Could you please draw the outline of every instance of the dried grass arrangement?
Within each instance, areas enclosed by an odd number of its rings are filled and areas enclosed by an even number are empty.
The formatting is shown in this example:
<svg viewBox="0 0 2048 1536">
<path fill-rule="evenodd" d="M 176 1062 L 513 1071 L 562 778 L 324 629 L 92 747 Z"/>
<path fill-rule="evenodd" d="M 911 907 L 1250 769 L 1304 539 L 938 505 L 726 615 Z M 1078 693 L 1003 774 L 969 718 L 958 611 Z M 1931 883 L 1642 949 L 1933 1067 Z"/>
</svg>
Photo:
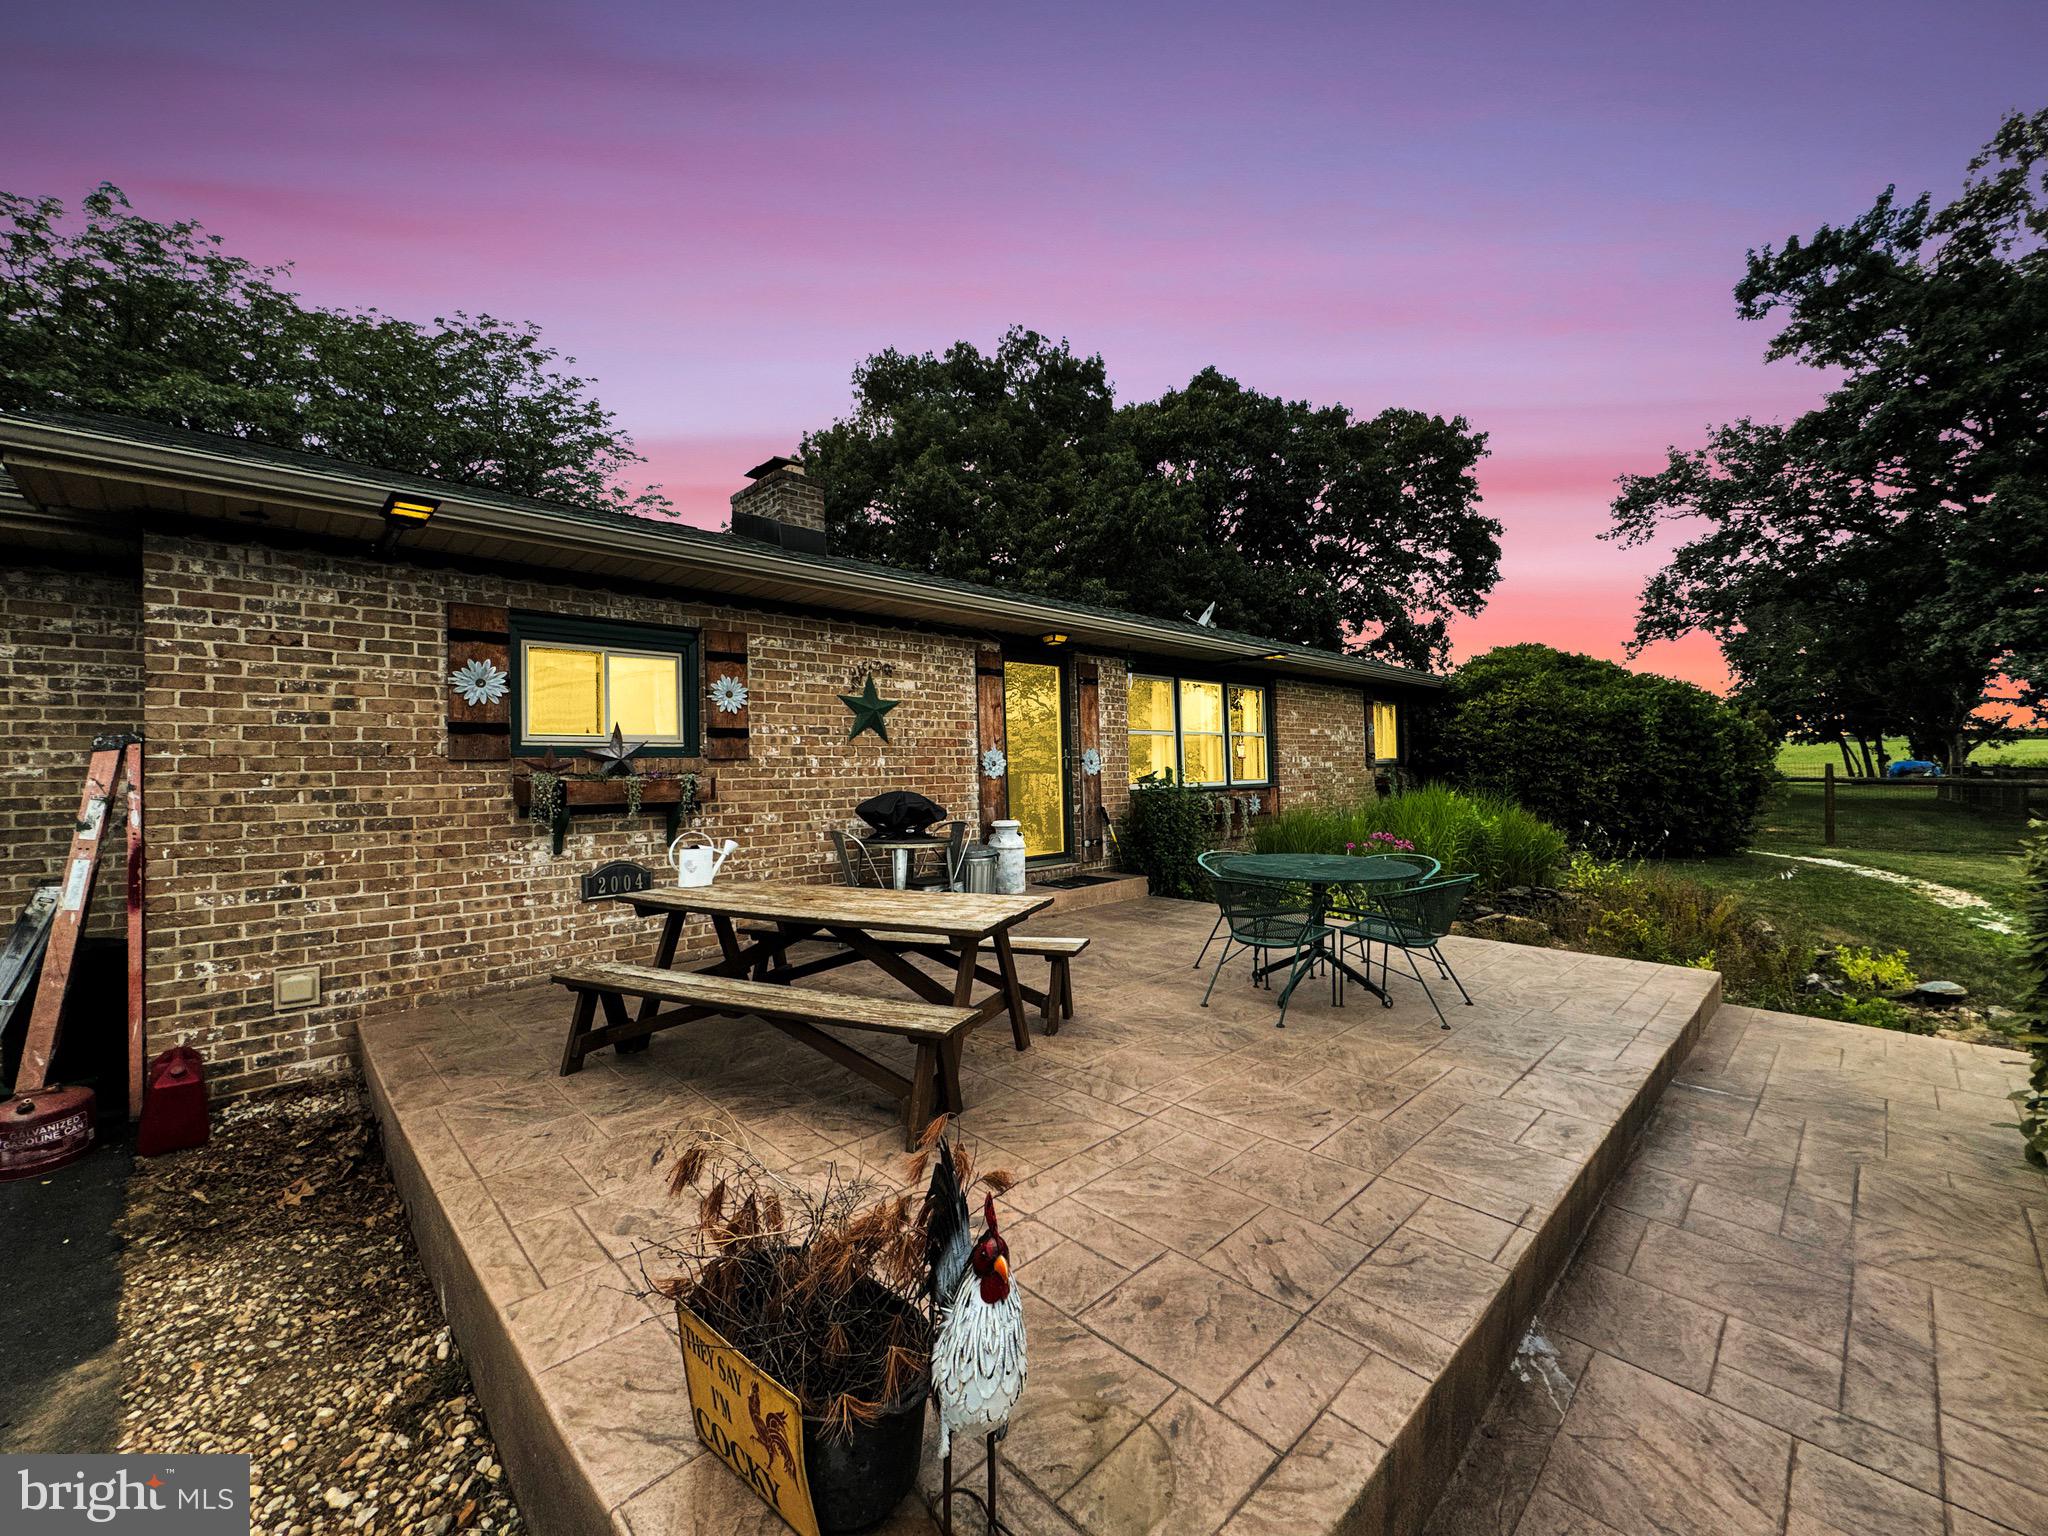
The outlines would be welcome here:
<svg viewBox="0 0 2048 1536">
<path fill-rule="evenodd" d="M 835 1164 L 805 1177 L 776 1173 L 742 1139 L 698 1129 L 671 1143 L 670 1196 L 692 1207 L 694 1224 L 687 1236 L 655 1246 L 676 1272 L 650 1281 L 652 1292 L 686 1305 L 752 1362 L 787 1387 L 827 1435 L 841 1439 L 927 1391 L 934 1331 L 923 1180 L 948 1120 L 943 1116 L 926 1129 L 921 1151 L 907 1159 L 901 1186 L 893 1189 L 874 1177 L 848 1177 Z M 1002 1169 L 976 1174 L 970 1152 L 956 1144 L 953 1155 L 964 1187 L 979 1183 L 1000 1195 L 1014 1182 Z"/>
</svg>

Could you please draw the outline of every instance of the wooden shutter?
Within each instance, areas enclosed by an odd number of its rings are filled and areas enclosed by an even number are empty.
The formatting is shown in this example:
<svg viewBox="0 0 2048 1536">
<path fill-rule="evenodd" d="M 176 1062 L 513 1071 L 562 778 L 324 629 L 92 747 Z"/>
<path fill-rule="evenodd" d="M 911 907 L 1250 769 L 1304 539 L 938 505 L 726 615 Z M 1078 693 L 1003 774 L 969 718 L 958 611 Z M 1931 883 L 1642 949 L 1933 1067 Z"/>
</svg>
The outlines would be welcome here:
<svg viewBox="0 0 2048 1536">
<path fill-rule="evenodd" d="M 982 836 L 986 837 L 993 822 L 1008 817 L 1007 775 L 991 776 L 982 771 L 981 755 L 992 749 L 1006 749 L 1006 731 L 1002 655 L 999 647 L 983 645 L 977 652 L 976 675 L 979 751 L 974 769 L 979 789 L 979 807 Z"/>
<path fill-rule="evenodd" d="M 721 713 L 713 701 L 711 687 L 720 678 L 731 678 L 744 689 L 748 681 L 748 641 L 745 632 L 707 629 L 703 634 L 703 757 L 716 761 L 743 761 L 750 756 L 750 706 L 743 705 L 736 713 Z"/>
<path fill-rule="evenodd" d="M 1080 854 L 1084 862 L 1095 858 L 1103 840 L 1100 828 L 1102 804 L 1099 691 L 1099 664 L 1095 659 L 1083 657 L 1075 662 L 1077 727 L 1077 746 L 1083 763 L 1078 801 Z M 1094 753 L 1098 768 L 1092 775 L 1086 770 L 1085 761 L 1090 752 Z"/>
<path fill-rule="evenodd" d="M 509 689 L 497 700 L 468 704 L 450 681 L 455 673 L 472 662 L 484 662 L 509 678 L 509 620 L 506 608 L 450 602 L 446 607 L 447 665 L 441 681 L 447 701 L 448 756 L 451 761 L 504 761 L 510 759 L 510 723 L 513 703 Z"/>
</svg>

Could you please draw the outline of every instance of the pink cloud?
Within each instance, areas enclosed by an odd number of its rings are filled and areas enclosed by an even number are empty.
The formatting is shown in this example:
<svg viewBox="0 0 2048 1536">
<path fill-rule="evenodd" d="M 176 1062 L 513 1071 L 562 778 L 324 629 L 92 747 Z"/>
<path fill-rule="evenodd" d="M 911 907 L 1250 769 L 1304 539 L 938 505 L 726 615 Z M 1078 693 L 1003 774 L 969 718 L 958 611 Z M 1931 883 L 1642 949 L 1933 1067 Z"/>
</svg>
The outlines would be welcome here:
<svg viewBox="0 0 2048 1536">
<path fill-rule="evenodd" d="M 1666 448 L 1740 414 L 1779 418 L 1810 405 L 1820 380 L 1760 361 L 1768 332 L 1735 320 L 1729 295 L 1747 248 L 1858 213 L 1885 184 L 1950 189 L 2003 103 L 2037 100 L 2048 11 L 2006 8 L 1995 31 L 1904 0 L 1734 1 L 1717 9 L 1468 7 L 1045 6 L 966 10 L 824 6 L 681 11 L 637 0 L 571 9 L 516 0 L 419 8 L 372 0 L 341 10 L 201 0 L 177 6 L 32 7 L 10 21 L 10 89 L 0 100 L 8 190 L 75 197 L 102 176 L 123 183 L 152 217 L 200 216 L 252 260 L 296 262 L 296 285 L 320 303 L 373 305 L 420 320 L 458 308 L 535 321 L 593 377 L 689 520 L 715 525 L 743 469 L 846 410 L 852 367 L 881 346 L 926 350 L 1023 322 L 1104 354 L 1124 398 L 1151 396 L 1212 363 L 1263 390 L 1375 411 L 1392 404 L 1463 415 L 1492 438 L 1480 485 L 1504 528 L 1504 579 L 1485 615 L 1457 627 L 1460 649 L 1535 638 L 1621 656 L 1651 553 L 1598 542 L 1619 473 L 1656 469 Z M 1690 640 L 1641 661 L 1709 682 L 1720 673 L 1712 645 Z"/>
</svg>

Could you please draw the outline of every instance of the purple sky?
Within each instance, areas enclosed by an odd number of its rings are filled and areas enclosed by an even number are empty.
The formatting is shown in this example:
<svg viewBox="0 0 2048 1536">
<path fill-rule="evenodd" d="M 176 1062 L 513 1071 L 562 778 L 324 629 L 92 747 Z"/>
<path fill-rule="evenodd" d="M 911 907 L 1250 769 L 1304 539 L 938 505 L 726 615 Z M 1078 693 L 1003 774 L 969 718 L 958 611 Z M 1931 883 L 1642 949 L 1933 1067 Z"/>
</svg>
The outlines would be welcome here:
<svg viewBox="0 0 2048 1536">
<path fill-rule="evenodd" d="M 1647 559 L 1596 541 L 1614 479 L 1733 415 L 1782 416 L 1812 399 L 1812 378 L 1760 360 L 1767 333 L 1735 320 L 1729 295 L 1747 247 L 1857 214 L 1886 183 L 1947 195 L 2002 112 L 2048 101 L 2048 6 L 2029 0 L 1822 3 L 1223 6 L 889 6 L 131 4 L 17 7 L 0 107 L 0 187 L 73 200 L 104 177 L 154 217 L 196 216 L 252 259 L 293 260 L 305 295 L 424 319 L 457 307 L 535 321 L 598 382 L 685 513 L 715 523 L 743 468 L 845 410 L 853 363 L 885 345 L 921 350 L 1026 324 L 1103 354 L 1123 397 L 1148 397 L 1212 363 L 1259 389 L 1371 412 L 1390 404 L 1464 415 L 1493 436 L 1482 478 L 1488 510 L 1506 524 L 1503 578 L 1485 615 L 1458 630 L 1460 652 L 1531 638 L 1619 657 Z M 1655 649 L 1643 663 L 1711 683 L 1722 675 L 1711 644 Z"/>
</svg>

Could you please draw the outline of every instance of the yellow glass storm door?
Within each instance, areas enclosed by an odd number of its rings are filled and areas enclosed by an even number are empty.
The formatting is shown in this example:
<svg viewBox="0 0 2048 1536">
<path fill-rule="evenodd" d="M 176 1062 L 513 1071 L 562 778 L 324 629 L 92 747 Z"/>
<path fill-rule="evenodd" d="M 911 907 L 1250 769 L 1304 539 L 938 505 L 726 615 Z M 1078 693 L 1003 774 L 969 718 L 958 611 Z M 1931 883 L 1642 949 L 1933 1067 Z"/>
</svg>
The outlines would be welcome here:
<svg viewBox="0 0 2048 1536">
<path fill-rule="evenodd" d="M 1067 852 L 1061 672 L 1058 665 L 1006 660 L 1004 664 L 1006 767 L 1009 815 L 1020 823 L 1028 857 L 1038 858 Z"/>
</svg>

